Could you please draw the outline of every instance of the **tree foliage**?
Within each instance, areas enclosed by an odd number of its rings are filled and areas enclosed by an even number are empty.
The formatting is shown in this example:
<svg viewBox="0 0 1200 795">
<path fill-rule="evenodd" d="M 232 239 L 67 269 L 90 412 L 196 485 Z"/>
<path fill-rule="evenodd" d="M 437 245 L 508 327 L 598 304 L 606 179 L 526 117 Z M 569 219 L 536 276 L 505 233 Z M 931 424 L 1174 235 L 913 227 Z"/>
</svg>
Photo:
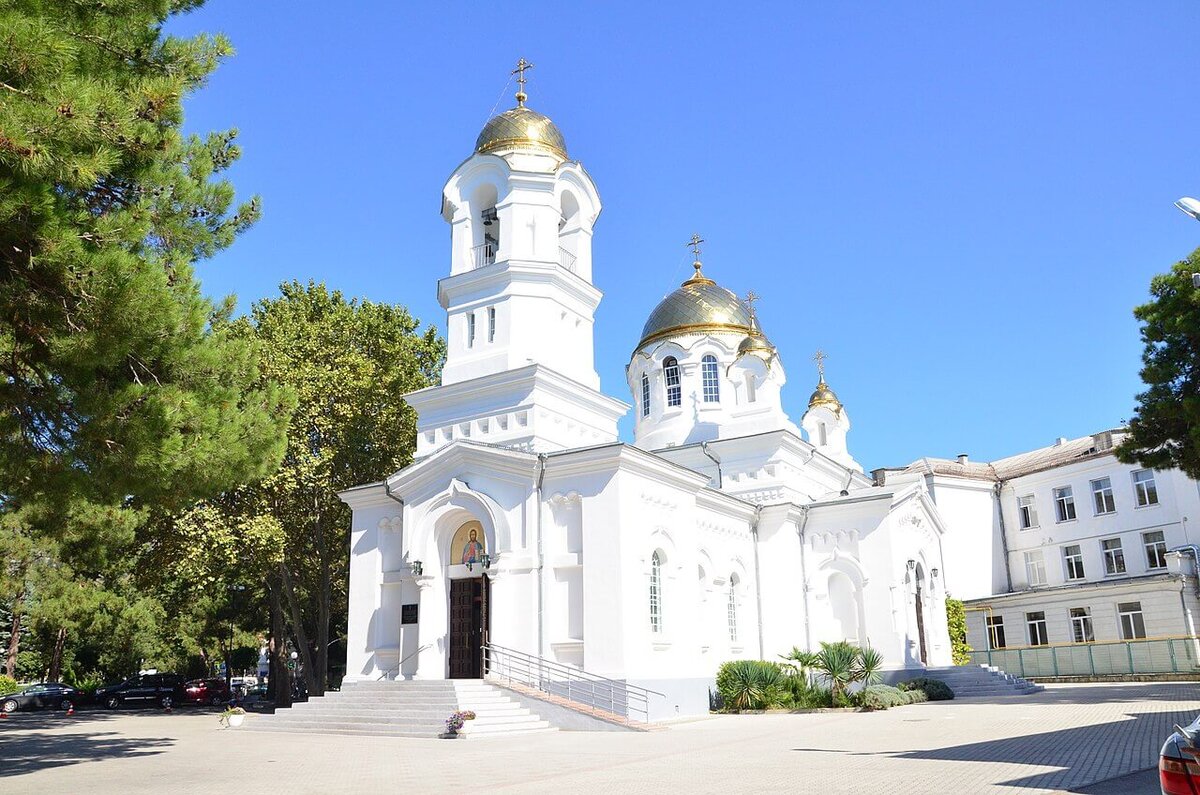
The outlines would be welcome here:
<svg viewBox="0 0 1200 795">
<path fill-rule="evenodd" d="M 1118 458 L 1125 463 L 1135 463 L 1154 469 L 1180 468 L 1192 479 L 1200 479 L 1200 290 L 1193 286 L 1191 274 L 1200 272 L 1200 248 L 1167 273 L 1155 276 L 1151 283 L 1151 301 L 1136 308 L 1133 315 L 1141 322 L 1141 336 L 1144 346 L 1140 375 L 1147 388 L 1137 396 L 1136 415 L 1129 421 L 1129 434 L 1116 450 Z"/>
<path fill-rule="evenodd" d="M 955 665 L 967 665 L 970 661 L 970 654 L 972 650 L 967 641 L 967 625 L 964 605 L 961 600 L 950 598 L 945 599 L 948 630 L 952 648 L 952 660 Z"/>
</svg>

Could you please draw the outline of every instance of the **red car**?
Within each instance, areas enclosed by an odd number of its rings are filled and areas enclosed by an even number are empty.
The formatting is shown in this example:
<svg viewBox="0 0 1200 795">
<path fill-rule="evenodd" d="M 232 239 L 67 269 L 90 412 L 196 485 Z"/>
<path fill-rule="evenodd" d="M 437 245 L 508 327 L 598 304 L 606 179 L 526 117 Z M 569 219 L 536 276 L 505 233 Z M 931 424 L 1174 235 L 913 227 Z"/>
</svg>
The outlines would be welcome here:
<svg viewBox="0 0 1200 795">
<path fill-rule="evenodd" d="M 230 700 L 230 693 L 225 680 L 220 678 L 212 679 L 198 679 L 187 682 L 185 690 L 185 698 L 188 703 L 206 704 L 216 706 L 224 703 Z"/>
</svg>

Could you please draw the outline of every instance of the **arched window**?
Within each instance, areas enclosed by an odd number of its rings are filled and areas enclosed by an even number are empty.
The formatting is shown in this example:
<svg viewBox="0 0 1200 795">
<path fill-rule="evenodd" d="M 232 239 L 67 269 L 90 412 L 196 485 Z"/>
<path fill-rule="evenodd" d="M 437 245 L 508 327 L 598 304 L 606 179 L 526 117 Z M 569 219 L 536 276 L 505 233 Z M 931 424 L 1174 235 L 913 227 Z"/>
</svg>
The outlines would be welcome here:
<svg viewBox="0 0 1200 795">
<path fill-rule="evenodd" d="M 643 373 L 641 377 L 641 412 L 643 417 L 650 416 L 650 381 L 647 374 Z"/>
<path fill-rule="evenodd" d="M 652 633 L 657 634 L 662 633 L 662 562 L 659 551 L 655 551 L 652 555 L 650 573 L 649 592 L 650 626 Z"/>
<path fill-rule="evenodd" d="M 826 424 L 823 422 L 818 422 L 818 446 L 826 446 L 828 442 Z"/>
<path fill-rule="evenodd" d="M 752 374 L 747 373 L 746 378 L 746 391 L 747 403 L 752 403 L 756 402 L 756 390 L 754 378 Z"/>
<path fill-rule="evenodd" d="M 738 639 L 737 614 L 737 596 L 736 592 L 737 580 L 736 575 L 731 575 L 729 580 L 728 593 L 727 613 L 728 629 L 731 643 L 736 643 Z"/>
<path fill-rule="evenodd" d="M 710 354 L 702 357 L 702 378 L 703 402 L 719 402 L 720 398 L 719 385 L 719 371 L 717 358 Z"/>
<path fill-rule="evenodd" d="M 667 407 L 679 407 L 682 403 L 682 395 L 679 365 L 675 357 L 667 357 L 663 363 L 663 367 L 666 389 Z"/>
</svg>

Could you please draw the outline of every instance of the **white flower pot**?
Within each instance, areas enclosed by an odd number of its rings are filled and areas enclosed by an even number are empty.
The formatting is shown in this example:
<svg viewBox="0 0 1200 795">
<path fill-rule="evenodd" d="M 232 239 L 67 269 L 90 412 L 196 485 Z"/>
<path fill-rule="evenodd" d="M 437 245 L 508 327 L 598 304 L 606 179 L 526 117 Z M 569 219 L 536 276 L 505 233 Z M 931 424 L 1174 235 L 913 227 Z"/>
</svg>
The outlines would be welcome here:
<svg viewBox="0 0 1200 795">
<path fill-rule="evenodd" d="M 244 721 L 245 715 L 239 714 L 236 714 L 228 716 L 228 723 L 230 727 L 235 728 L 240 727 Z"/>
</svg>

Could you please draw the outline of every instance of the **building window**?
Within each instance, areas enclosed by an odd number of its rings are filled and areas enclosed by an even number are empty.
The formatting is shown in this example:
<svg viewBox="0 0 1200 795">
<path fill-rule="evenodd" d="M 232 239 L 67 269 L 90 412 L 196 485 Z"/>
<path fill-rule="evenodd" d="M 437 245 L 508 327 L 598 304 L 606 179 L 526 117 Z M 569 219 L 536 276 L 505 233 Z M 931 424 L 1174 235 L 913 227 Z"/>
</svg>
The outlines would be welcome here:
<svg viewBox="0 0 1200 795">
<path fill-rule="evenodd" d="M 1033 646 L 1048 645 L 1048 637 L 1046 621 L 1044 612 L 1036 612 L 1026 613 L 1029 645 Z"/>
<path fill-rule="evenodd" d="M 1106 477 L 1101 479 L 1091 481 L 1091 485 L 1094 502 L 1094 510 L 1096 515 L 1106 514 L 1115 512 L 1115 502 L 1111 483 L 1111 479 Z"/>
<path fill-rule="evenodd" d="M 1046 572 L 1043 552 L 1040 550 L 1026 551 L 1024 554 L 1028 585 L 1032 586 L 1040 586 L 1046 584 Z"/>
<path fill-rule="evenodd" d="M 1027 495 L 1022 497 L 1018 498 L 1018 506 L 1019 520 L 1021 529 L 1028 529 L 1038 526 L 1038 518 L 1033 495 Z"/>
<path fill-rule="evenodd" d="M 719 368 L 717 358 L 710 354 L 702 357 L 702 386 L 704 402 L 719 402 L 720 398 L 719 389 Z"/>
<path fill-rule="evenodd" d="M 1077 519 L 1072 487 L 1067 486 L 1059 488 L 1053 490 L 1058 523 Z"/>
<path fill-rule="evenodd" d="M 650 626 L 652 633 L 661 634 L 663 626 L 662 615 L 662 562 L 659 552 L 655 551 L 652 555 L 650 573 L 649 592 Z"/>
<path fill-rule="evenodd" d="M 488 307 L 487 311 L 488 325 L 488 334 L 487 341 L 490 343 L 494 342 L 496 330 L 496 311 L 495 307 Z"/>
<path fill-rule="evenodd" d="M 1093 642 L 1095 640 L 1090 612 L 1090 608 L 1070 608 L 1070 617 L 1073 639 L 1077 643 Z"/>
<path fill-rule="evenodd" d="M 682 403 L 682 396 L 680 374 L 679 366 L 677 360 L 673 357 L 669 357 L 664 360 L 663 365 L 665 380 L 667 404 L 668 407 L 679 407 Z"/>
<path fill-rule="evenodd" d="M 986 620 L 989 648 L 991 650 L 1002 649 L 1006 647 L 1005 633 L 1002 616 L 988 616 Z"/>
<path fill-rule="evenodd" d="M 474 312 L 467 313 L 467 347 L 472 348 L 475 342 L 476 330 L 476 321 Z"/>
<path fill-rule="evenodd" d="M 1132 473 L 1138 507 L 1144 507 L 1158 504 L 1158 496 L 1153 472 L 1149 470 L 1140 470 Z"/>
<path fill-rule="evenodd" d="M 650 388 L 650 381 L 647 374 L 643 373 L 641 377 L 641 412 L 643 417 L 650 416 L 650 399 L 651 395 Z"/>
<path fill-rule="evenodd" d="M 735 575 L 731 575 L 729 581 L 727 611 L 727 616 L 729 636 L 731 643 L 736 643 L 738 639 L 737 614 L 737 598 L 736 591 L 737 579 Z"/>
<path fill-rule="evenodd" d="M 1121 639 L 1126 640 L 1142 639 L 1146 638 L 1145 624 L 1140 602 L 1118 603 L 1118 609 Z"/>
<path fill-rule="evenodd" d="M 823 447 L 828 445 L 827 428 L 825 422 L 818 422 L 818 434 L 819 440 L 818 444 Z"/>
<path fill-rule="evenodd" d="M 746 389 L 747 403 L 752 403 L 756 402 L 756 388 L 753 374 L 746 374 Z"/>
<path fill-rule="evenodd" d="M 1126 569 L 1121 540 L 1118 538 L 1102 539 L 1102 547 L 1104 555 L 1106 575 L 1113 575 L 1125 573 Z"/>
<path fill-rule="evenodd" d="M 1067 580 L 1083 580 L 1083 550 L 1080 549 L 1078 544 L 1073 544 L 1068 547 L 1063 547 L 1063 562 L 1067 564 Z"/>
<path fill-rule="evenodd" d="M 1142 534 L 1148 569 L 1162 569 L 1167 567 L 1166 556 L 1167 549 L 1163 531 L 1153 531 Z"/>
</svg>

